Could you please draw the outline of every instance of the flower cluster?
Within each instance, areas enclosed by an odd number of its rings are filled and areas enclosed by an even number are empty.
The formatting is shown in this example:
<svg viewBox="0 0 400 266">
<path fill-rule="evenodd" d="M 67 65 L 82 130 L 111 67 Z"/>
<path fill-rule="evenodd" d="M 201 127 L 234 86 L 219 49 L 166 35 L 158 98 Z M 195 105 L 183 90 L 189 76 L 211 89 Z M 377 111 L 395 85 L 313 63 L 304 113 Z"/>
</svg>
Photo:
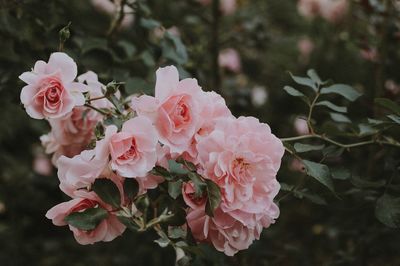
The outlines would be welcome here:
<svg viewBox="0 0 400 266">
<path fill-rule="evenodd" d="M 110 241 L 124 232 L 126 227 L 144 231 L 153 226 L 162 237 L 160 224 L 177 215 L 173 211 L 184 210 L 185 222 L 178 224 L 182 228 L 189 227 L 192 235 L 197 242 L 209 242 L 218 250 L 230 256 L 243 249 L 247 249 L 252 242 L 260 237 L 262 229 L 270 226 L 279 215 L 279 208 L 273 201 L 280 187 L 276 177 L 284 151 L 281 141 L 271 133 L 269 126 L 252 117 L 234 118 L 222 97 L 214 92 L 204 92 L 195 79 L 180 79 L 176 67 L 169 66 L 156 70 L 155 96 L 145 95 L 125 98 L 112 86 L 106 86 L 99 82 L 96 73 L 88 72 L 77 77 L 77 66 L 69 56 L 63 53 L 53 53 L 48 62 L 38 61 L 32 71 L 23 73 L 20 77 L 26 84 L 21 93 L 21 100 L 30 116 L 37 119 L 47 119 L 53 130 L 41 138 L 46 151 L 53 154 L 53 162 L 57 166 L 60 189 L 72 199 L 54 207 L 45 214 L 57 226 L 68 225 L 79 244 L 90 244 L 100 241 Z M 159 214 L 154 201 L 153 205 L 156 217 L 148 221 L 143 199 L 150 200 L 147 191 L 153 190 L 160 194 L 166 193 L 160 186 L 166 186 L 169 198 L 182 198 L 184 205 L 178 208 L 169 208 Z"/>
</svg>

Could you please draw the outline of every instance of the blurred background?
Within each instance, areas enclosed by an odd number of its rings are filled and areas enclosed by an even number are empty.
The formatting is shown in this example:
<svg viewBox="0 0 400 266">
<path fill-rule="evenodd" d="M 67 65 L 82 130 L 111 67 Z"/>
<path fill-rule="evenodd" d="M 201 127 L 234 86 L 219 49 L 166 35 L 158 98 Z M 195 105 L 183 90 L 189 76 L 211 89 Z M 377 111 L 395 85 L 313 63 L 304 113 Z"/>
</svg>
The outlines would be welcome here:
<svg viewBox="0 0 400 266">
<path fill-rule="evenodd" d="M 41 147 L 39 137 L 50 130 L 46 121 L 30 119 L 20 103 L 19 95 L 24 83 L 17 78 L 21 73 L 30 69 L 38 59 L 47 61 L 49 54 L 59 49 L 59 31 L 70 22 L 70 38 L 64 43 L 64 50 L 78 62 L 79 74 L 89 70 L 96 72 L 105 84 L 113 80 L 126 82 L 122 93 L 129 94 L 152 93 L 156 68 L 173 63 L 179 68 L 181 78 L 194 76 L 205 90 L 214 90 L 223 95 L 235 116 L 252 115 L 269 124 L 277 137 L 290 137 L 309 133 L 304 119 L 308 111 L 304 104 L 284 92 L 284 85 L 294 85 L 288 72 L 301 76 L 309 69 L 314 68 L 323 79 L 352 85 L 364 95 L 349 107 L 349 115 L 354 123 L 348 124 L 337 123 L 321 110 L 316 111 L 315 119 L 320 131 L 341 136 L 342 132 L 357 132 L 357 123 L 368 118 L 379 117 L 384 112 L 373 107 L 374 97 L 386 97 L 398 102 L 400 98 L 400 0 L 249 0 L 139 0 L 133 1 L 111 0 L 0 0 L 0 265 L 174 265 L 175 255 L 173 249 L 163 249 L 153 242 L 155 235 L 126 233 L 112 242 L 85 246 L 78 245 L 67 227 L 56 227 L 44 217 L 47 210 L 66 198 L 59 189 L 56 171 Z M 302 188 L 295 193 L 282 192 L 277 196 L 282 214 L 275 224 L 264 231 L 261 239 L 232 259 L 204 246 L 205 256 L 196 259 L 192 265 L 400 265 L 400 232 L 377 221 L 374 213 L 378 198 L 389 189 L 393 195 L 400 195 L 399 165 L 400 161 L 399 150 L 379 147 L 365 147 L 328 159 L 329 164 L 351 169 L 352 179 L 336 180 L 337 196 L 316 182 L 305 178 L 301 164 L 286 154 L 278 178 L 283 185 L 284 190 L 302 180 Z M 135 3 L 136 9 L 125 6 L 122 19 L 115 23 L 120 13 L 117 7 L 126 2 Z M 400 222 L 400 199 L 391 213 Z M 390 132 L 395 138 L 399 130 Z M 310 158 L 320 158 L 311 153 Z"/>
</svg>

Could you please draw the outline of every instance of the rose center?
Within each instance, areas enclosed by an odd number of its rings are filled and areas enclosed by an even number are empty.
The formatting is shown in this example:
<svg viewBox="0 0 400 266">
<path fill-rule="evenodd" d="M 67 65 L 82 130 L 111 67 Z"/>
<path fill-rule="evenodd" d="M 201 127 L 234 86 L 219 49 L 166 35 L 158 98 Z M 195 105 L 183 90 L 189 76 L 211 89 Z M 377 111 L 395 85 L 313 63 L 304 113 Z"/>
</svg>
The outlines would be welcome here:
<svg viewBox="0 0 400 266">
<path fill-rule="evenodd" d="M 135 158 L 137 155 L 136 143 L 135 139 L 132 139 L 130 148 L 122 155 L 118 157 L 118 159 L 125 160 L 133 158 Z"/>
</svg>

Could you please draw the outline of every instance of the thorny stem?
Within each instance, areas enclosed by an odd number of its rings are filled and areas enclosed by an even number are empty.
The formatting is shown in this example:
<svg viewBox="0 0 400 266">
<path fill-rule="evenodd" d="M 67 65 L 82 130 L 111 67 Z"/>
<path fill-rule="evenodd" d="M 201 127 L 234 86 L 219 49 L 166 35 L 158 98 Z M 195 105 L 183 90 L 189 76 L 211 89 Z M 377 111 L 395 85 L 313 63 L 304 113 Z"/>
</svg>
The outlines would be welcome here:
<svg viewBox="0 0 400 266">
<path fill-rule="evenodd" d="M 323 135 L 315 134 L 308 134 L 310 135 L 305 135 L 294 137 L 285 138 L 281 138 L 281 141 L 286 142 L 301 140 L 306 139 L 320 139 L 335 145 L 346 149 L 364 146 L 373 144 L 386 145 L 390 146 L 399 147 L 400 149 L 400 143 L 394 142 L 384 141 L 376 139 L 374 139 L 367 141 L 346 144 L 339 142 L 336 141 Z"/>
</svg>

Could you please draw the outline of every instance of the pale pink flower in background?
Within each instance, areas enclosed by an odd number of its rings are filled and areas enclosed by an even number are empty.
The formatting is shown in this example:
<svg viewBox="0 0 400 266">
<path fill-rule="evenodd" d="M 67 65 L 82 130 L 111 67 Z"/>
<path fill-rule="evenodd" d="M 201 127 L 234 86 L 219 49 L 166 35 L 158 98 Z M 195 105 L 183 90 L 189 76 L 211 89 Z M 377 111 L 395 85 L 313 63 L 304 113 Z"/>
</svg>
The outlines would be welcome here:
<svg viewBox="0 0 400 266">
<path fill-rule="evenodd" d="M 53 167 L 51 162 L 48 157 L 43 154 L 36 154 L 34 158 L 32 168 L 33 166 L 33 171 L 41 175 L 46 176 L 50 176 L 52 173 L 52 169 Z"/>
<path fill-rule="evenodd" d="M 294 128 L 297 133 L 297 134 L 302 135 L 306 135 L 310 133 L 309 130 L 307 122 L 305 119 L 298 117 L 294 119 Z"/>
<path fill-rule="evenodd" d="M 195 79 L 186 79 L 179 81 L 179 74 L 177 69 L 173 66 L 168 66 L 157 70 L 156 75 L 157 77 L 155 91 L 155 97 L 145 96 L 147 95 L 132 99 L 132 108 L 137 112 L 139 116 L 145 116 L 152 120 L 157 129 L 160 142 L 169 147 L 171 153 L 181 153 L 187 150 L 191 144 L 193 138 L 199 127 L 201 107 L 198 100 L 201 96 L 202 91 Z"/>
<path fill-rule="evenodd" d="M 182 36 L 181 35 L 181 33 L 178 27 L 174 26 L 170 27 L 171 28 L 166 29 L 162 27 L 158 27 L 153 30 L 154 37 L 157 39 L 162 39 L 164 36 L 165 32 L 167 32 L 172 35 L 178 37 Z"/>
<path fill-rule="evenodd" d="M 221 0 L 220 3 L 220 8 L 221 12 L 225 15 L 229 15 L 234 14 L 237 8 L 237 0 Z"/>
<path fill-rule="evenodd" d="M 297 45 L 300 55 L 304 60 L 308 60 L 315 47 L 314 43 L 310 38 L 306 37 L 302 37 L 298 42 Z"/>
<path fill-rule="evenodd" d="M 336 23 L 343 19 L 343 18 L 346 14 L 348 10 L 348 6 L 349 6 L 348 0 L 322 0 L 321 3 L 321 16 L 331 23 Z"/>
<path fill-rule="evenodd" d="M 392 93 L 392 94 L 396 95 L 400 93 L 400 85 L 394 81 L 392 80 L 387 80 L 385 83 L 385 89 Z"/>
<path fill-rule="evenodd" d="M 256 107 L 259 107 L 264 105 L 268 99 L 268 92 L 265 87 L 259 86 L 257 86 L 251 89 L 251 100 L 252 104 Z"/>
<path fill-rule="evenodd" d="M 221 68 L 225 68 L 235 73 L 239 73 L 241 70 L 241 61 L 239 53 L 234 49 L 230 48 L 221 51 L 218 58 L 219 65 Z"/>
<path fill-rule="evenodd" d="M 124 123 L 120 132 L 116 133 L 116 127 L 109 140 L 109 147 L 111 158 L 111 165 L 112 169 L 122 176 L 127 177 L 144 177 L 154 167 L 157 161 L 157 149 L 156 151 L 158 140 L 157 131 L 150 120 L 144 117 L 136 117 L 129 120 Z"/>
<path fill-rule="evenodd" d="M 379 58 L 379 56 L 378 52 L 376 48 L 363 48 L 365 49 L 361 49 L 360 52 L 361 57 L 366 60 L 372 62 L 377 62 Z"/>
<path fill-rule="evenodd" d="M 97 11 L 102 12 L 110 16 L 113 16 L 117 15 L 120 11 L 121 7 L 121 0 L 91 0 L 91 2 L 94 7 Z M 124 16 L 121 22 L 121 27 L 122 29 L 126 29 L 134 23 L 135 17 L 133 13 L 133 9 L 125 4 L 124 9 Z M 135 1 L 131 1 L 129 2 L 133 2 Z"/>
<path fill-rule="evenodd" d="M 84 84 L 74 82 L 77 75 L 77 66 L 73 59 L 64 53 L 57 52 L 50 55 L 48 63 L 41 61 L 37 61 L 32 71 L 21 74 L 19 78 L 27 84 L 22 90 L 20 97 L 28 114 L 33 118 L 37 119 L 50 118 L 59 118 L 71 112 L 74 107 L 83 105 L 86 101 L 82 93 L 88 90 Z"/>
<path fill-rule="evenodd" d="M 321 5 L 320 7 L 321 0 L 299 0 L 297 5 L 298 13 L 307 18 L 313 18 L 318 15 L 320 14 Z"/>
<path fill-rule="evenodd" d="M 109 205 L 103 202 L 95 193 L 82 190 L 80 190 L 77 197 L 67 202 L 60 203 L 52 208 L 46 213 L 46 217 L 52 220 L 53 224 L 57 226 L 64 226 L 68 224 L 64 221 L 65 217 L 72 213 L 85 211 L 90 208 L 100 207 L 108 211 L 108 217 L 99 223 L 95 229 L 87 231 L 79 229 L 70 225 L 69 226 L 70 230 L 72 231 L 77 242 L 83 245 L 92 244 L 101 241 L 107 242 L 111 241 L 123 233 L 126 227 L 120 222 L 113 212 L 113 208 Z"/>
</svg>

